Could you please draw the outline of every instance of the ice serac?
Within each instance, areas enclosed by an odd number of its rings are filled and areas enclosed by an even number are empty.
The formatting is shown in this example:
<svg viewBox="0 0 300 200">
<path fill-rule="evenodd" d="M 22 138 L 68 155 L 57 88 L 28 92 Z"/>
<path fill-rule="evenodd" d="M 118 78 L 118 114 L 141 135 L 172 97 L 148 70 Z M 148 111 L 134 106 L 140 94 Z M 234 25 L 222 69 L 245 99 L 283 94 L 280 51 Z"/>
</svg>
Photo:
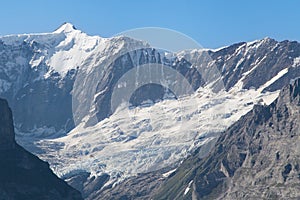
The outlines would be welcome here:
<svg viewBox="0 0 300 200">
<path fill-rule="evenodd" d="M 255 106 L 254 109 L 240 119 L 224 132 L 220 137 L 212 151 L 206 158 L 201 159 L 197 152 L 184 161 L 173 177 L 166 181 L 160 191 L 157 195 L 157 199 L 187 199 L 191 198 L 204 199 L 300 199 L 300 180 L 299 176 L 300 172 L 300 152 L 299 148 L 300 112 L 300 79 L 298 79 L 281 90 L 278 98 L 270 106 Z"/>
<path fill-rule="evenodd" d="M 15 142 L 14 138 L 15 136 L 13 126 L 12 114 L 10 109 L 6 100 L 0 99 L 0 113 L 1 111 L 0 120 L 0 163 L 1 167 L 0 174 L 0 195 L 1 199 L 22 199 L 26 200 L 33 199 L 71 199 L 69 200 L 82 199 L 81 194 L 55 175 L 50 169 L 48 164 L 32 154 L 25 150 Z"/>
</svg>

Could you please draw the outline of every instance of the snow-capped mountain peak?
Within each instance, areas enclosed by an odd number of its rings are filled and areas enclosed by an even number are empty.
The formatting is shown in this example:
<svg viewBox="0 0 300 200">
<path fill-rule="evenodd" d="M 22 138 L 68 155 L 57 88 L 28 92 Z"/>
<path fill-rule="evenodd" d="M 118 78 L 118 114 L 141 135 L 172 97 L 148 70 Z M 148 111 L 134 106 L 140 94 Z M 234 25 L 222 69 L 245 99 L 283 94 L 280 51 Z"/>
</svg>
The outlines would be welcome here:
<svg viewBox="0 0 300 200">
<path fill-rule="evenodd" d="M 53 33 L 63 33 L 61 32 L 66 33 L 72 32 L 76 30 L 77 30 L 73 24 L 66 22 L 64 23 L 63 23 L 60 27 L 56 29 Z"/>
</svg>

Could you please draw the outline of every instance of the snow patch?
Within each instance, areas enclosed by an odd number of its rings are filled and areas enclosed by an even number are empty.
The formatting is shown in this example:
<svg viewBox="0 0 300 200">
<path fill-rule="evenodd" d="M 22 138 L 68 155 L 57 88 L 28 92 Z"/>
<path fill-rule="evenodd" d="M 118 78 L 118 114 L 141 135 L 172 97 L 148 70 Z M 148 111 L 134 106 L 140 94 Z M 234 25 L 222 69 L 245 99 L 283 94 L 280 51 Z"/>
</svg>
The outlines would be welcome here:
<svg viewBox="0 0 300 200">
<path fill-rule="evenodd" d="M 289 68 L 286 68 L 284 69 L 279 72 L 278 73 L 278 74 L 273 77 L 273 78 L 268 81 L 257 90 L 262 91 L 263 91 L 263 90 L 271 85 L 276 81 L 283 76 L 288 72 Z"/>
<path fill-rule="evenodd" d="M 172 174 L 178 169 L 176 168 L 174 169 L 169 171 L 163 174 L 161 175 L 166 178 L 170 176 Z"/>
<path fill-rule="evenodd" d="M 295 57 L 297 58 L 294 58 L 292 67 L 298 67 L 300 64 L 300 57 Z"/>
<path fill-rule="evenodd" d="M 186 189 L 185 188 L 184 196 L 189 192 L 191 188 L 191 184 L 193 183 L 193 180 L 191 180 L 188 185 Z"/>
</svg>

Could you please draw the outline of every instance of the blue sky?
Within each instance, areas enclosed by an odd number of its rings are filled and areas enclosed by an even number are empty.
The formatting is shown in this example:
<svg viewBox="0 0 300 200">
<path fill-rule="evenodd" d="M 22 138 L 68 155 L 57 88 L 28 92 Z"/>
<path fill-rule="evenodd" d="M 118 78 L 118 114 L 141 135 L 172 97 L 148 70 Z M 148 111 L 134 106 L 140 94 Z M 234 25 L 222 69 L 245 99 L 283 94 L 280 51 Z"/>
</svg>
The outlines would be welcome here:
<svg viewBox="0 0 300 200">
<path fill-rule="evenodd" d="M 26 1 L 22 0 L 1 0 L 0 25 L 0 35 L 37 32 L 51 32 L 64 22 L 70 22 L 78 28 L 91 35 L 99 35 L 104 37 L 108 37 L 129 29 L 144 27 L 161 27 L 175 30 L 183 33 L 191 37 L 201 44 L 204 48 L 216 48 L 237 42 L 244 41 L 249 41 L 263 38 L 268 36 L 280 40 L 288 39 L 300 41 L 300 1 L 294 0 L 285 1 L 273 0 L 253 0 L 249 1 L 233 0 L 210 0 L 204 1 L 198 0 L 175 0 L 171 1 L 163 0 L 153 0 L 149 1 L 137 0 L 108 0 L 104 1 L 98 0 L 59 0 L 30 0 Z"/>
</svg>

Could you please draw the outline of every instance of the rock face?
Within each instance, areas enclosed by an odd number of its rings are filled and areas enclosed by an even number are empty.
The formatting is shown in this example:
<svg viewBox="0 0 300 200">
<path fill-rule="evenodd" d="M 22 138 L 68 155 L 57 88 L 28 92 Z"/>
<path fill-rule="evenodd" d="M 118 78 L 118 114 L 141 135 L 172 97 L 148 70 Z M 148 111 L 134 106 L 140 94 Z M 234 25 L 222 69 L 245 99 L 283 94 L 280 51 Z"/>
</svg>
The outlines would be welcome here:
<svg viewBox="0 0 300 200">
<path fill-rule="evenodd" d="M 6 44 L 0 41 L 0 94 L 1 97 L 7 99 L 11 106 L 15 117 L 15 125 L 18 130 L 25 132 L 35 131 L 39 128 L 52 128 L 58 131 L 62 130 L 67 131 L 74 127 L 74 124 L 72 116 L 72 98 L 70 93 L 74 82 L 75 70 L 70 70 L 64 77 L 60 77 L 57 72 L 49 74 L 47 78 L 43 77 L 47 71 L 47 67 L 45 63 L 41 63 L 37 66 L 34 67 L 30 64 L 33 57 L 38 56 L 39 52 L 45 51 L 45 44 L 40 44 L 36 42 L 25 42 L 13 44 Z"/>
<path fill-rule="evenodd" d="M 178 61 L 173 63 L 165 58 L 162 60 L 161 55 L 156 49 L 150 48 L 140 48 L 126 53 L 115 58 L 115 60 L 109 65 L 107 70 L 103 76 L 99 76 L 97 79 L 102 81 L 97 82 L 96 94 L 101 94 L 95 96 L 96 113 L 97 118 L 97 122 L 102 120 L 111 115 L 113 111 L 110 105 L 111 105 L 112 94 L 116 85 L 121 78 L 132 69 L 137 69 L 138 66 L 144 66 L 149 65 L 149 71 L 147 74 L 136 71 L 134 78 L 136 79 L 135 84 L 138 84 L 138 80 L 147 79 L 147 76 L 151 76 L 155 77 L 158 73 L 163 73 L 163 68 L 158 72 L 155 73 L 154 70 L 150 70 L 151 64 L 163 65 L 178 72 L 187 79 L 194 91 L 205 83 L 200 74 L 196 69 L 191 67 L 192 64 L 184 60 Z M 141 89 L 140 91 L 137 90 L 130 99 L 129 103 L 135 106 L 140 105 L 144 101 L 149 99 L 153 101 L 162 100 L 168 89 L 158 85 L 153 84 L 149 81 L 148 83 L 137 89 Z M 185 84 L 180 84 L 170 83 L 169 88 L 174 84 L 173 87 L 179 87 Z M 95 81 L 90 79 L 86 79 L 88 84 L 95 84 Z M 184 91 L 188 91 L 188 88 L 179 88 Z M 125 84 L 132 80 L 124 80 Z M 169 78 L 175 82 L 176 78 Z M 118 104 L 122 103 L 121 98 Z M 79 87 L 83 90 L 84 88 Z M 141 92 L 141 90 L 145 91 Z"/>
<path fill-rule="evenodd" d="M 82 173 L 74 176 L 66 180 L 69 184 L 78 190 L 83 194 L 84 199 L 88 200 L 92 200 L 97 199 L 97 200 L 118 199 L 127 200 L 132 199 L 137 200 L 150 199 L 152 195 L 156 192 L 165 179 L 162 175 L 162 171 L 156 171 L 154 172 L 146 173 L 135 176 L 128 178 L 120 183 L 115 185 L 108 183 L 109 179 L 109 175 L 103 175 L 96 178 L 89 178 L 89 175 Z"/>
<path fill-rule="evenodd" d="M 268 106 L 255 106 L 254 109 L 244 116 L 221 135 L 211 153 L 204 159 L 199 158 L 198 152 L 191 156 L 180 166 L 175 175 L 167 180 L 160 189 L 154 199 L 254 199 L 300 199 L 300 150 L 299 146 L 300 136 L 300 78 L 293 83 L 282 89 L 278 99 Z"/>
<path fill-rule="evenodd" d="M 110 189 L 104 188 L 104 190 L 102 191 L 98 191 L 98 193 L 93 194 L 90 199 L 97 199 L 101 200 L 108 199 L 122 199 L 126 200 L 133 199 L 140 200 L 147 199 L 151 199 L 151 195 L 156 192 L 159 185 L 163 182 L 164 178 L 162 177 L 160 172 L 152 172 L 150 173 L 142 174 L 138 176 L 129 178 L 120 184 Z"/>
<path fill-rule="evenodd" d="M 77 199 L 82 199 L 80 193 L 58 178 L 50 169 L 48 163 L 42 161 L 38 158 L 25 150 L 15 142 L 14 138 L 15 136 L 14 131 L 11 111 L 6 101 L 0 98 L 0 113 L 1 111 L 0 120 L 0 163 L 1 167 L 0 174 L 0 199 L 22 200 L 43 199 L 68 199 L 72 200 Z"/>
<path fill-rule="evenodd" d="M 222 75 L 223 81 L 226 89 L 229 89 L 235 85 L 241 80 L 243 81 L 243 89 L 248 89 L 252 87 L 257 89 L 277 75 L 281 71 L 290 66 L 295 66 L 291 68 L 277 80 L 264 89 L 267 91 L 271 91 L 280 90 L 284 85 L 288 84 L 290 79 L 300 76 L 300 72 L 296 67 L 299 64 L 297 59 L 300 55 L 300 46 L 298 42 L 286 41 L 278 42 L 270 38 L 263 38 L 265 39 L 249 43 L 244 42 L 232 45 L 219 51 L 210 53 L 211 56 Z"/>
</svg>

